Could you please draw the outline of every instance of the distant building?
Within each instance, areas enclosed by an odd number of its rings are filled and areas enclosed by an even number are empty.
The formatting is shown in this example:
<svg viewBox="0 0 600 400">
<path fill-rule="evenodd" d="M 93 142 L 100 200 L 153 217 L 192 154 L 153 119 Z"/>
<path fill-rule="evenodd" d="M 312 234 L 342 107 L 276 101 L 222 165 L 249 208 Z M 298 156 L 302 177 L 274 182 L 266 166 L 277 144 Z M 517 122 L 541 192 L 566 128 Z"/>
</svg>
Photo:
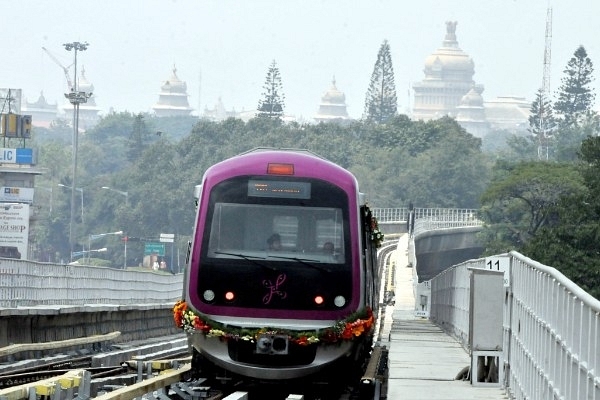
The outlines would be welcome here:
<svg viewBox="0 0 600 400">
<path fill-rule="evenodd" d="M 457 22 L 446 22 L 446 33 L 442 46 L 426 58 L 424 70 L 425 78 L 420 82 L 413 84 L 414 96 L 414 103 L 412 119 L 426 121 L 447 116 L 454 118 L 462 127 L 475 136 L 483 137 L 495 130 L 506 130 L 517 133 L 527 130 L 530 104 L 524 98 L 510 97 L 500 97 L 491 101 L 485 101 L 482 95 L 485 86 L 476 83 L 473 79 L 474 73 L 474 61 L 459 47 L 456 35 L 456 28 Z"/>
<path fill-rule="evenodd" d="M 442 46 L 426 58 L 424 71 L 425 77 L 423 81 L 413 84 L 414 95 L 413 120 L 426 120 L 437 119 L 447 115 L 455 117 L 462 98 L 468 93 L 475 83 L 473 79 L 474 71 L 474 62 L 468 55 L 459 48 L 455 33 L 457 22 L 446 22 L 447 30 Z M 483 91 L 483 85 L 480 90 Z"/>
<path fill-rule="evenodd" d="M 349 121 L 352 119 L 348 116 L 345 100 L 345 94 L 337 89 L 336 85 L 335 76 L 332 81 L 332 85 L 322 96 L 318 111 L 314 118 L 315 122 L 337 122 L 337 123 Z"/>
<path fill-rule="evenodd" d="M 203 119 L 207 119 L 211 121 L 221 121 L 225 120 L 230 117 L 239 118 L 238 114 L 235 110 L 227 111 L 222 101 L 221 97 L 219 97 L 214 107 L 210 109 L 206 106 L 203 112 L 202 117 Z"/>
<path fill-rule="evenodd" d="M 490 131 L 490 125 L 487 120 L 483 97 L 482 98 L 483 87 L 480 85 L 473 85 L 469 92 L 463 96 L 457 109 L 456 119 L 462 127 L 474 136 L 483 137 Z"/>
<path fill-rule="evenodd" d="M 42 91 L 37 101 L 33 102 L 28 102 L 26 98 L 22 108 L 21 114 L 26 115 L 32 115 L 32 125 L 38 127 L 42 127 L 46 128 L 50 127 L 51 122 L 58 118 L 59 114 L 57 103 L 52 104 L 48 103 Z"/>
<path fill-rule="evenodd" d="M 172 116 L 189 116 L 193 110 L 188 104 L 187 84 L 178 78 L 176 69 L 174 66 L 172 76 L 162 85 L 158 101 L 152 108 L 157 117 Z"/>
<path fill-rule="evenodd" d="M 492 129 L 500 130 L 504 130 L 515 133 L 522 133 L 526 132 L 529 126 L 528 120 L 531 113 L 531 102 L 528 102 L 524 97 L 504 96 L 491 100 L 484 103 L 487 121 Z"/>
</svg>

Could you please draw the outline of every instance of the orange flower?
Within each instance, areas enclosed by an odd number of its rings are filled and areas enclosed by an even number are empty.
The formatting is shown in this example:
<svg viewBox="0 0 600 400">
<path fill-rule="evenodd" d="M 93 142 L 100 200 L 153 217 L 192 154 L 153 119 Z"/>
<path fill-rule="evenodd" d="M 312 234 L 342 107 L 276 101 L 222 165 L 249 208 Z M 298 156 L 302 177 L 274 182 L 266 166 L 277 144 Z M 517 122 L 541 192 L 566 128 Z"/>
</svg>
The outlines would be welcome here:
<svg viewBox="0 0 600 400">
<path fill-rule="evenodd" d="M 306 336 L 302 336 L 298 338 L 295 341 L 296 344 L 305 346 L 309 344 L 308 339 Z"/>
<path fill-rule="evenodd" d="M 341 335 L 342 338 L 346 340 L 348 340 L 352 338 L 353 334 L 352 324 L 350 323 L 346 323 L 344 330 Z"/>
<path fill-rule="evenodd" d="M 177 301 L 173 308 L 174 320 L 177 327 L 182 328 L 183 326 L 183 315 L 184 313 L 187 309 L 187 305 L 185 301 L 181 300 L 180 300 L 178 301 Z"/>
</svg>

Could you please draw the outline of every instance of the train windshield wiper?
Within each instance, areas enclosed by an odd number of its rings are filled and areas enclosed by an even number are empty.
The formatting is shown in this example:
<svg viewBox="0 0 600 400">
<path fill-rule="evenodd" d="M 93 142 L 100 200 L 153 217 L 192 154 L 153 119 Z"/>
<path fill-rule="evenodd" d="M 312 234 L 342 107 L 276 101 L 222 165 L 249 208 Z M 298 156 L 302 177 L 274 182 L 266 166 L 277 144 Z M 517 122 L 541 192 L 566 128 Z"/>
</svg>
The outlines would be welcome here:
<svg viewBox="0 0 600 400">
<path fill-rule="evenodd" d="M 331 272 L 331 270 L 316 264 L 311 263 L 314 262 L 320 262 L 317 260 L 309 259 L 305 259 L 294 257 L 287 257 L 281 256 L 269 255 L 269 257 L 288 260 L 296 261 L 302 264 L 321 271 L 326 272 Z"/>
<path fill-rule="evenodd" d="M 264 268 L 274 271 L 277 271 L 277 269 L 273 267 L 263 264 L 255 260 L 265 260 L 265 257 L 249 256 L 243 254 L 215 251 L 214 253 L 216 254 L 227 255 L 241 258 L 261 267 Z"/>
</svg>

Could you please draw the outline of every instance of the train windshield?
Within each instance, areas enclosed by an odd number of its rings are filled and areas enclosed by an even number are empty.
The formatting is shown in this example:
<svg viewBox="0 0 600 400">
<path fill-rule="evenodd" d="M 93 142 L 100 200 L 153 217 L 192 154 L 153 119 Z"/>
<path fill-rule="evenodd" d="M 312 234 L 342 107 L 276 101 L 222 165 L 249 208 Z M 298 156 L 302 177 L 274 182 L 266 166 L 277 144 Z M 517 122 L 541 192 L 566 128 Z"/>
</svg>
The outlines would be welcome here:
<svg viewBox="0 0 600 400">
<path fill-rule="evenodd" d="M 347 211 L 347 201 L 339 201 L 341 189 L 322 181 L 310 180 L 298 182 L 255 180 L 246 178 L 241 183 L 239 177 L 217 185 L 212 191 L 207 221 L 208 241 L 205 245 L 206 256 L 210 258 L 224 258 L 254 260 L 258 259 L 283 262 L 291 260 L 335 264 L 344 264 L 346 260 L 347 234 L 344 222 Z"/>
</svg>

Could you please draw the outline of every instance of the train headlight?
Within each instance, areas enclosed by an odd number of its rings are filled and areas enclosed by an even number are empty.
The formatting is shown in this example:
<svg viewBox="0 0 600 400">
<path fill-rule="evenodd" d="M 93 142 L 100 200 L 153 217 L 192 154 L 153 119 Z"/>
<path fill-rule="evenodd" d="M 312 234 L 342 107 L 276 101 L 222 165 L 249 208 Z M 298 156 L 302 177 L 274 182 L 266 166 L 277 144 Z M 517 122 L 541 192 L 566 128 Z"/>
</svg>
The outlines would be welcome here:
<svg viewBox="0 0 600 400">
<path fill-rule="evenodd" d="M 288 347 L 289 343 L 287 335 L 269 334 L 259 334 L 257 338 L 256 347 L 256 354 L 288 355 Z"/>
<path fill-rule="evenodd" d="M 215 292 L 209 289 L 203 292 L 203 296 L 204 300 L 208 302 L 212 302 L 215 298 Z"/>
<path fill-rule="evenodd" d="M 235 296 L 234 292 L 230 291 L 229 291 L 225 293 L 225 297 L 226 301 L 230 302 L 234 300 L 235 300 Z"/>
<path fill-rule="evenodd" d="M 324 299 L 323 296 L 317 295 L 314 299 L 315 304 L 319 306 L 323 304 L 324 303 Z"/>
<path fill-rule="evenodd" d="M 334 302 L 335 306 L 339 307 L 339 308 L 343 307 L 346 303 L 346 300 L 344 296 L 337 296 L 334 298 Z"/>
</svg>

